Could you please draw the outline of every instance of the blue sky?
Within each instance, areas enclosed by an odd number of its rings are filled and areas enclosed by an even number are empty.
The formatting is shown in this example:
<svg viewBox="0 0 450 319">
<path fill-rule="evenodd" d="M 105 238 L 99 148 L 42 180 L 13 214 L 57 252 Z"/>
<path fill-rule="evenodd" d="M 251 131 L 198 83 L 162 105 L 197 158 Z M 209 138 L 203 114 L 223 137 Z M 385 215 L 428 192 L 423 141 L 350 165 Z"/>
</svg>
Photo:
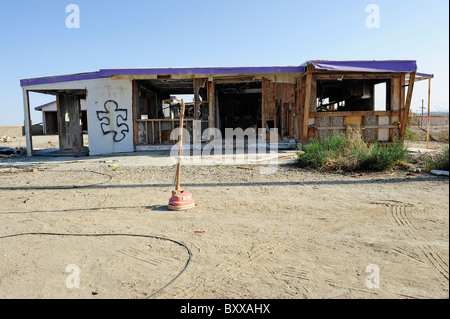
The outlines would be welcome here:
<svg viewBox="0 0 450 319">
<path fill-rule="evenodd" d="M 104 68 L 171 67 L 299 65 L 308 60 L 315 59 L 341 60 L 404 59 L 417 60 L 419 72 L 433 73 L 431 106 L 434 111 L 449 110 L 449 4 L 447 0 L 390 0 L 319 0 L 315 1 L 283 0 L 274 1 L 260 0 L 221 1 L 209 0 L 162 1 L 124 0 L 43 0 L 35 1 L 15 0 L 0 2 L 0 126 L 23 124 L 23 105 L 19 79 L 95 71 Z M 80 7 L 80 29 L 66 28 L 66 6 L 72 3 Z M 380 10 L 380 28 L 367 28 L 365 21 L 368 15 L 365 8 L 370 4 L 376 4 Z M 427 104 L 427 83 L 423 81 L 416 84 L 412 105 L 414 112 L 420 107 L 423 98 Z M 31 94 L 31 103 L 34 107 L 53 100 L 53 95 Z M 40 112 L 32 111 L 33 124 L 41 121 Z"/>
</svg>

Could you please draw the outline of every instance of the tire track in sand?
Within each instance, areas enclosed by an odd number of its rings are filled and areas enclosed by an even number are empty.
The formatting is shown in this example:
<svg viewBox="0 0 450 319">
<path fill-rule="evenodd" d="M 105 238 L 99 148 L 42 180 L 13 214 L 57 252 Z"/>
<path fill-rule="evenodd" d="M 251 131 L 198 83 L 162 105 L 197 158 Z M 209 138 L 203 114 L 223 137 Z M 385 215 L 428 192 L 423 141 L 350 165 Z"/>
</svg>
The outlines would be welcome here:
<svg viewBox="0 0 450 319">
<path fill-rule="evenodd" d="M 424 241 L 418 233 L 417 230 L 418 229 L 412 222 L 407 213 L 409 206 L 405 205 L 391 204 L 388 208 L 389 214 L 394 224 L 401 228 L 410 239 L 415 241 L 420 244 L 414 248 L 423 261 L 426 261 L 434 267 L 448 282 L 449 278 L 449 267 L 448 262 L 437 249 L 437 248 L 432 245 L 426 244 L 422 244 Z"/>
</svg>

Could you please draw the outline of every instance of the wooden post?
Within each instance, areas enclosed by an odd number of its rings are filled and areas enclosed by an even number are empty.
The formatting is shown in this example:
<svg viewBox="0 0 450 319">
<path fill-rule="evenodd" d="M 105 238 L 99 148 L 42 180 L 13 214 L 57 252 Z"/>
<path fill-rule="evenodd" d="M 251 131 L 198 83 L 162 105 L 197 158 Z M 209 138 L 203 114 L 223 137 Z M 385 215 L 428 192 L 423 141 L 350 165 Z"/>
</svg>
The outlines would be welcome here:
<svg viewBox="0 0 450 319">
<path fill-rule="evenodd" d="M 416 71 L 410 73 L 408 89 L 405 105 L 403 117 L 402 122 L 402 128 L 401 133 L 402 137 L 405 135 L 407 126 L 408 124 L 410 108 L 415 80 Z"/>
<path fill-rule="evenodd" d="M 208 88 L 208 93 L 209 113 L 209 128 L 214 128 L 215 126 L 215 92 L 214 83 L 213 81 L 209 81 L 207 82 Z"/>
<path fill-rule="evenodd" d="M 431 86 L 431 78 L 429 78 L 428 85 L 428 105 L 427 122 L 427 134 L 426 147 L 428 150 L 429 146 L 430 130 L 430 104 Z M 423 118 L 422 119 L 423 121 Z"/>
<path fill-rule="evenodd" d="M 138 126 L 136 112 L 136 108 L 138 104 L 137 105 L 136 100 L 138 98 L 139 94 L 136 93 L 137 87 L 134 79 L 132 82 L 132 106 L 133 126 L 133 139 L 134 149 L 136 149 L 136 145 L 140 144 L 139 141 L 138 130 Z"/>
<path fill-rule="evenodd" d="M 302 132 L 303 132 L 302 140 L 305 141 L 307 140 L 309 132 L 308 128 L 309 124 L 309 118 L 310 106 L 312 82 L 312 74 L 310 71 L 306 76 L 306 86 L 305 99 L 303 117 L 303 128 Z"/>
<path fill-rule="evenodd" d="M 181 100 L 182 104 L 182 110 L 180 116 L 180 127 L 181 129 L 179 137 L 179 144 L 178 159 L 177 168 L 176 179 L 176 183 L 175 192 L 179 191 L 180 189 L 180 179 L 181 165 L 181 161 L 183 142 L 183 123 L 185 110 L 185 106 L 184 99 Z"/>
<path fill-rule="evenodd" d="M 261 128 L 263 131 L 265 137 L 266 123 L 266 118 L 265 114 L 266 110 L 265 103 L 266 105 L 266 93 L 268 80 L 264 78 L 262 80 L 262 90 L 261 109 Z"/>
</svg>

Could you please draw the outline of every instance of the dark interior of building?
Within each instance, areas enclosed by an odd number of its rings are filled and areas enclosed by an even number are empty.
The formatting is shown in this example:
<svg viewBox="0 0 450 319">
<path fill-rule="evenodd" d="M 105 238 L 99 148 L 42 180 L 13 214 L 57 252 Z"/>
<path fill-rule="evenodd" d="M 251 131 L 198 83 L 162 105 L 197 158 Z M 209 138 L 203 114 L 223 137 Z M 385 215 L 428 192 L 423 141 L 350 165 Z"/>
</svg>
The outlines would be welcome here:
<svg viewBox="0 0 450 319">
<path fill-rule="evenodd" d="M 219 110 L 219 125 L 223 135 L 225 128 L 241 128 L 244 130 L 250 127 L 257 127 L 261 120 L 262 86 L 261 82 L 256 82 L 218 83 L 216 84 L 215 88 L 217 104 L 215 108 Z"/>
<path fill-rule="evenodd" d="M 386 110 L 390 110 L 390 80 L 382 79 L 354 79 L 350 80 L 318 80 L 317 83 L 317 102 L 316 100 L 317 111 L 373 111 L 375 99 L 374 88 L 376 84 L 382 83 L 386 83 Z"/>
</svg>

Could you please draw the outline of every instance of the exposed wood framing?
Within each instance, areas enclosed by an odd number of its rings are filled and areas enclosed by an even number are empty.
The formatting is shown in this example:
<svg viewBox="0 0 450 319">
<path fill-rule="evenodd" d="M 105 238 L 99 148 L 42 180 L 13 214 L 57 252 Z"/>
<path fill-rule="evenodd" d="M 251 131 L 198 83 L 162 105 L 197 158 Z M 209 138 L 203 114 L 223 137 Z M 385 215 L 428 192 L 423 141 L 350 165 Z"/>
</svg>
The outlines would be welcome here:
<svg viewBox="0 0 450 319">
<path fill-rule="evenodd" d="M 80 125 L 81 109 L 80 100 L 79 96 L 64 94 L 57 94 L 57 114 L 58 122 L 59 144 L 61 150 L 77 150 L 83 147 L 83 133 Z"/>
<path fill-rule="evenodd" d="M 369 116 L 374 115 L 383 116 L 396 115 L 400 115 L 400 111 L 335 111 L 331 112 L 310 112 L 309 114 L 309 118 L 324 117 L 343 116 L 347 117 L 354 116 Z"/>
<path fill-rule="evenodd" d="M 215 126 L 215 115 L 214 110 L 215 112 L 215 91 L 214 82 L 212 81 L 208 81 L 208 91 L 209 111 L 209 126 L 210 128 L 214 128 Z"/>
<path fill-rule="evenodd" d="M 264 77 L 262 88 L 262 99 L 263 109 L 262 117 L 263 119 L 262 124 L 262 128 L 265 128 L 268 121 L 273 121 L 275 128 L 276 126 L 276 99 L 277 83 L 272 82 Z"/>
<path fill-rule="evenodd" d="M 263 78 L 262 83 L 262 94 L 261 113 L 261 127 L 263 130 L 266 126 L 266 106 L 265 108 L 266 100 L 265 94 L 268 81 L 267 79 Z"/>
<path fill-rule="evenodd" d="M 398 73 L 389 73 L 385 72 L 375 73 L 343 72 L 323 73 L 320 72 L 330 72 L 322 70 L 319 72 L 318 70 L 314 70 L 314 75 L 315 79 L 320 80 L 336 80 L 343 76 L 345 80 L 353 79 L 361 80 L 368 79 L 386 79 L 391 78 L 394 76 L 398 76 Z"/>
<path fill-rule="evenodd" d="M 401 135 L 403 136 L 405 135 L 409 117 L 410 106 L 411 104 L 412 96 L 414 85 L 416 72 L 412 72 L 410 73 L 408 89 L 404 110 L 402 117 L 403 116 L 401 123 Z"/>
<path fill-rule="evenodd" d="M 306 141 L 308 137 L 308 132 L 310 107 L 312 88 L 312 74 L 313 73 L 309 72 L 306 75 L 306 80 L 305 99 L 303 112 L 304 112 L 303 116 L 303 120 L 302 127 L 303 125 L 302 134 L 302 141 Z"/>
<path fill-rule="evenodd" d="M 429 148 L 430 132 L 430 106 L 431 88 L 431 78 L 429 78 L 428 81 L 428 102 L 427 119 L 427 128 L 426 145 L 427 149 Z"/>
<path fill-rule="evenodd" d="M 133 137 L 134 149 L 137 147 L 135 146 L 139 144 L 138 135 L 138 124 L 136 120 L 137 119 L 136 112 L 136 106 L 137 108 L 136 100 L 138 97 L 137 91 L 136 81 L 133 80 L 132 83 L 132 106 L 133 126 Z"/>
</svg>

